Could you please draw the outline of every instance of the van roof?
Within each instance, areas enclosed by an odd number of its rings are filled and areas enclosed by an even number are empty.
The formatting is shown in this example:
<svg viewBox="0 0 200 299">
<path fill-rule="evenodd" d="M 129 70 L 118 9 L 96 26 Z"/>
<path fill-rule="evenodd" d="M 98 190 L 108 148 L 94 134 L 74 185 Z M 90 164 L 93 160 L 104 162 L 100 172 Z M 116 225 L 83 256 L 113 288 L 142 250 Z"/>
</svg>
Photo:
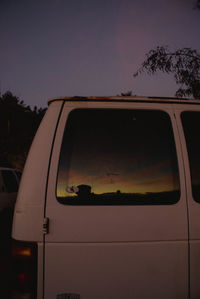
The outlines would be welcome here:
<svg viewBox="0 0 200 299">
<path fill-rule="evenodd" d="M 124 102 L 155 102 L 164 103 L 168 102 L 173 103 L 195 104 L 200 104 L 200 99 L 190 99 L 184 98 L 164 97 L 150 97 L 130 96 L 116 96 L 106 97 L 108 96 L 102 97 L 104 96 L 99 97 L 89 96 L 90 97 L 84 96 L 76 96 L 72 97 L 64 97 L 52 98 L 48 100 L 48 104 L 49 104 L 55 101 L 76 101 L 74 102 L 80 101 L 84 101 L 103 102 L 117 102 L 115 101 Z"/>
</svg>

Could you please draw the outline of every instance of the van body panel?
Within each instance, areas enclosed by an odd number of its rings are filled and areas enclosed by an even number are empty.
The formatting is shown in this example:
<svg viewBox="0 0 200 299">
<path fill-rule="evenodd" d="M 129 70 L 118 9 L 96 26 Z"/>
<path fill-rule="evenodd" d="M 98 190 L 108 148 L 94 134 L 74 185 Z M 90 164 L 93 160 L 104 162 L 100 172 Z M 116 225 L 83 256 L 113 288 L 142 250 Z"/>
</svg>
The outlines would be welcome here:
<svg viewBox="0 0 200 299">
<path fill-rule="evenodd" d="M 45 298 L 53 299 L 60 294 L 79 294 L 81 299 L 88 299 L 90 298 L 101 299 L 128 298 L 126 299 L 139 298 L 145 299 L 154 298 L 163 298 L 167 299 L 172 298 L 188 298 L 187 287 L 188 289 L 187 265 L 183 261 L 187 260 L 187 242 L 154 242 L 102 243 L 78 243 L 74 244 L 58 243 L 46 243 L 46 255 L 45 294 Z"/>
<path fill-rule="evenodd" d="M 46 237 L 46 242 L 126 242 L 133 241 L 137 242 L 146 241 L 165 241 L 163 240 L 178 241 L 187 240 L 187 223 L 181 215 L 186 213 L 185 205 L 179 205 L 175 206 L 155 207 L 133 206 L 126 206 L 122 207 L 118 206 L 98 207 L 71 207 L 63 206 L 62 208 L 54 207 L 48 209 L 48 216 L 50 220 L 50 224 L 49 228 L 50 232 Z M 59 219 L 55 218 L 58 214 Z M 55 213 L 55 217 L 51 216 Z"/>
<path fill-rule="evenodd" d="M 31 241 L 43 241 L 43 226 L 45 194 L 49 161 L 53 138 L 59 113 L 61 108 L 61 102 L 54 102 L 49 108 L 47 113 L 45 115 L 32 144 L 26 163 L 23 173 L 18 194 L 13 221 L 13 228 L 12 235 L 15 239 Z"/>
<path fill-rule="evenodd" d="M 13 223 L 12 235 L 14 239 L 19 240 L 24 240 L 32 242 L 33 241 L 37 241 L 42 242 L 43 240 L 43 230 L 42 232 L 44 214 L 43 211 L 43 207 L 42 205 L 34 206 L 28 205 L 22 209 L 16 209 L 14 216 Z M 17 223 L 17 225 L 14 224 Z M 23 224 L 26 223 L 26 225 Z"/>
</svg>

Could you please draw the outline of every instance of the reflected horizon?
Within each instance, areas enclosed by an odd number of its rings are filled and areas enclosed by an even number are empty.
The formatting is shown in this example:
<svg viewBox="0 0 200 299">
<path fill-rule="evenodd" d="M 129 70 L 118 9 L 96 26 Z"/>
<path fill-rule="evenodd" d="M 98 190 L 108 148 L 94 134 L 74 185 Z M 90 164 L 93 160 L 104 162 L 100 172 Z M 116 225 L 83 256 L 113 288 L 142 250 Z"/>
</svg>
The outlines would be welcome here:
<svg viewBox="0 0 200 299">
<path fill-rule="evenodd" d="M 102 198 L 109 194 L 114 194 L 118 191 L 121 193 L 120 197 L 131 197 L 127 194 L 136 194 L 145 195 L 150 193 L 155 194 L 159 194 L 167 192 L 173 192 L 179 190 L 179 180 L 174 139 L 169 116 L 163 111 L 144 110 L 92 109 L 78 109 L 71 112 L 68 119 L 64 135 L 61 153 L 57 184 L 57 198 L 76 198 L 67 191 L 68 188 L 81 185 L 90 186 L 93 199 L 101 196 Z"/>
</svg>

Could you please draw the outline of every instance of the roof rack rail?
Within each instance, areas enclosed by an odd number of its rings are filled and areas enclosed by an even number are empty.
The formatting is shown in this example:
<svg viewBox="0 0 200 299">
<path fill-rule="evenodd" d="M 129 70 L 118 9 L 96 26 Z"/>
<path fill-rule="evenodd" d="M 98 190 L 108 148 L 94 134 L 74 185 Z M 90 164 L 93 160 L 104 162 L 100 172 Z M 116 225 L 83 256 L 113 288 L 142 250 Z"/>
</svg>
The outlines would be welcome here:
<svg viewBox="0 0 200 299">
<path fill-rule="evenodd" d="M 179 98 L 171 97 L 162 97 L 154 96 L 156 97 L 150 96 L 147 97 L 139 96 L 96 96 L 98 97 L 92 96 L 74 96 L 72 97 L 64 97 L 52 98 L 48 100 L 48 104 L 49 104 L 55 101 L 93 101 L 98 102 L 96 101 L 103 102 L 109 102 L 113 101 L 130 102 L 161 102 L 159 103 L 166 102 L 174 102 L 181 103 L 179 102 L 186 103 L 191 103 L 200 104 L 200 99 Z"/>
</svg>

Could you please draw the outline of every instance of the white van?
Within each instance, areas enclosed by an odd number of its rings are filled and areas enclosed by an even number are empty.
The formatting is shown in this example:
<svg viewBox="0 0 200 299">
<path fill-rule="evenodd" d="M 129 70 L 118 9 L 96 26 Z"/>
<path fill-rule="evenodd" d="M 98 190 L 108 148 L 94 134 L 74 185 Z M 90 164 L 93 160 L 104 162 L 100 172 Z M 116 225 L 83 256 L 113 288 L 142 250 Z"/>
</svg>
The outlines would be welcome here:
<svg viewBox="0 0 200 299">
<path fill-rule="evenodd" d="M 115 97 L 107 98 L 87 97 L 53 99 L 49 101 L 49 106 L 32 145 L 23 174 L 15 209 L 12 236 L 14 240 L 12 251 L 15 277 L 14 276 L 13 298 L 65 299 L 169 299 L 200 298 L 200 119 L 200 101 L 194 100 L 129 97 Z"/>
</svg>

